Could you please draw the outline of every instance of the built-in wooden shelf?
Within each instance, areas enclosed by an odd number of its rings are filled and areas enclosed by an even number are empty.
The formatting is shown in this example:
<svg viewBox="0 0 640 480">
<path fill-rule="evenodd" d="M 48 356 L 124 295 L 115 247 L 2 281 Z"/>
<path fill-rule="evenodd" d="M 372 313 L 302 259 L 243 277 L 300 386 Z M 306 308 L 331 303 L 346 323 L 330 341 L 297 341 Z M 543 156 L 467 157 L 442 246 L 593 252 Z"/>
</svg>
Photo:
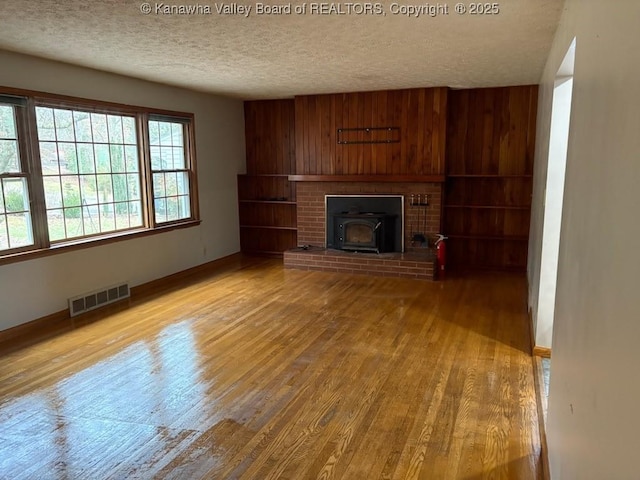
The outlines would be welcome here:
<svg viewBox="0 0 640 480">
<path fill-rule="evenodd" d="M 446 237 L 453 239 L 482 240 L 501 241 L 528 241 L 529 237 L 521 235 L 486 235 L 464 234 L 447 234 Z"/>
<path fill-rule="evenodd" d="M 528 205 L 523 206 L 507 205 L 444 205 L 445 208 L 455 208 L 478 209 L 496 209 L 498 210 L 503 209 L 510 210 L 508 209 L 515 210 L 528 210 L 532 207 Z"/>
<path fill-rule="evenodd" d="M 278 174 L 266 173 L 264 174 L 238 174 L 238 177 L 287 177 L 291 175 L 289 174 Z"/>
<path fill-rule="evenodd" d="M 240 199 L 239 202 L 242 203 L 252 203 L 267 204 L 288 205 L 296 205 L 296 202 L 292 201 L 271 200 L 249 199 Z"/>
<path fill-rule="evenodd" d="M 446 180 L 444 175 L 289 175 L 288 179 L 291 181 L 304 182 L 385 182 L 408 183 L 442 183 Z"/>
<path fill-rule="evenodd" d="M 513 175 L 505 174 L 507 175 L 493 174 L 447 174 L 448 178 L 493 178 L 497 179 L 510 178 L 532 178 L 532 174 L 523 174 Z"/>
<path fill-rule="evenodd" d="M 297 227 L 285 226 L 263 225 L 240 225 L 241 228 L 263 229 L 276 230 L 284 230 L 297 231 Z"/>
</svg>

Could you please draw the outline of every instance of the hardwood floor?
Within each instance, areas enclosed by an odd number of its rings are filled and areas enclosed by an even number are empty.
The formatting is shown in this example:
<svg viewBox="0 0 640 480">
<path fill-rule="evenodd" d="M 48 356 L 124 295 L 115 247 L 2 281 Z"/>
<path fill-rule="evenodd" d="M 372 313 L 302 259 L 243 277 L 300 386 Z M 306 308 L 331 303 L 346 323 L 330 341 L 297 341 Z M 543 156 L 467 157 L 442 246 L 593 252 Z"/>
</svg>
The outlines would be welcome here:
<svg viewBox="0 0 640 480">
<path fill-rule="evenodd" d="M 5 352 L 0 357 L 0 479 L 127 479 L 131 478 L 212 479 L 540 479 L 540 440 L 522 275 L 484 273 L 437 283 L 402 279 L 284 270 L 279 260 L 246 259 L 215 274 L 203 275 L 125 305 L 85 316 L 81 327 L 40 343 Z"/>
</svg>

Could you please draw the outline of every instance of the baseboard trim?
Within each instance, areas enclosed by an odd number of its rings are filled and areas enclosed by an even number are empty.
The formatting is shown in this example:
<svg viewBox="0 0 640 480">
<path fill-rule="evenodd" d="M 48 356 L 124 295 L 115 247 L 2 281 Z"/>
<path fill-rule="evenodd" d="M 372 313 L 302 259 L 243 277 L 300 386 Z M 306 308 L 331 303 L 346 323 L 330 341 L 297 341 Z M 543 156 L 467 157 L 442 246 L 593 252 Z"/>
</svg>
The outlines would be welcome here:
<svg viewBox="0 0 640 480">
<path fill-rule="evenodd" d="M 152 294 L 157 293 L 162 290 L 169 288 L 186 279 L 214 271 L 240 261 L 242 257 L 242 253 L 238 252 L 207 263 L 203 264 L 157 279 L 148 282 L 131 288 L 131 295 L 133 299 Z"/>
<path fill-rule="evenodd" d="M 546 358 L 551 358 L 551 348 L 546 347 L 534 346 L 533 349 L 533 355 L 536 356 Z"/>
<path fill-rule="evenodd" d="M 535 343 L 535 333 L 533 323 L 532 313 L 531 309 L 528 309 L 528 317 L 530 340 L 530 344 L 531 352 L 532 356 L 537 356 L 545 358 L 551 358 L 551 348 L 538 346 Z"/>
<path fill-rule="evenodd" d="M 0 331 L 0 351 L 5 351 L 19 345 L 32 344 L 42 340 L 76 328 L 76 320 L 83 325 L 88 322 L 79 322 L 89 314 L 95 315 L 96 310 L 71 318 L 68 307 L 67 309 L 47 315 L 26 323 Z M 169 275 L 131 288 L 131 299 L 137 299 L 171 287 L 190 277 L 213 272 L 240 261 L 242 257 L 242 253 L 235 253 L 216 260 Z"/>
<path fill-rule="evenodd" d="M 9 328 L 0 332 L 0 351 L 17 343 L 22 344 L 26 342 L 34 342 L 43 338 L 46 338 L 73 328 L 73 324 L 70 315 L 69 308 L 61 311 L 41 317 L 35 320 Z"/>
</svg>

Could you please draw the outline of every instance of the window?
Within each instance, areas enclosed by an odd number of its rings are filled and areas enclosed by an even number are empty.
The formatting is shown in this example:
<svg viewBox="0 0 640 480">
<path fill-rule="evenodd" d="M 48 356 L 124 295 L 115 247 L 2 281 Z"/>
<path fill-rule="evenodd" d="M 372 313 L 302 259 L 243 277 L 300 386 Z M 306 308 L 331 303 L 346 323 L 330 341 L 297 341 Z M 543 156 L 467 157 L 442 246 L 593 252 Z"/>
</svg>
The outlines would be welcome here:
<svg viewBox="0 0 640 480">
<path fill-rule="evenodd" d="M 159 120 L 152 117 L 148 122 L 152 175 L 155 219 L 157 223 L 179 220 L 190 216 L 189 174 L 188 161 L 186 154 L 184 138 L 184 124 L 180 122 Z"/>
<path fill-rule="evenodd" d="M 135 233 L 191 224 L 197 221 L 194 156 L 192 138 L 193 118 L 190 114 L 157 113 L 152 110 L 67 98 L 61 99 L 38 95 L 4 96 L 0 94 L 0 258 L 30 250 L 39 251 Z"/>
<path fill-rule="evenodd" d="M 135 117 L 46 107 L 36 107 L 37 126 L 49 239 L 53 242 L 144 226 L 140 190 L 141 182 Z"/>
<path fill-rule="evenodd" d="M 23 118 L 24 101 L 20 99 L 0 96 L 0 252 L 19 250 L 34 244 L 34 240 L 28 183 L 22 154 L 22 148 L 19 142 L 19 130 L 22 130 L 22 122 L 18 120 Z"/>
</svg>

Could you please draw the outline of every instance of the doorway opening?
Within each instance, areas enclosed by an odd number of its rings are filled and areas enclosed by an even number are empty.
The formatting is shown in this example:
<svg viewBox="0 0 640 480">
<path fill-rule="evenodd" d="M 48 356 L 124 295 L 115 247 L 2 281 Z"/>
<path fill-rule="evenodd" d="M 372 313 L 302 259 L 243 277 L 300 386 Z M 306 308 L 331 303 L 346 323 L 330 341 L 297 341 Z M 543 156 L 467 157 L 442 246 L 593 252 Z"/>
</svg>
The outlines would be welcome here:
<svg viewBox="0 0 640 480">
<path fill-rule="evenodd" d="M 547 175 L 544 198 L 544 211 L 539 291 L 535 337 L 535 345 L 551 349 L 555 307 L 557 276 L 565 179 L 570 122 L 576 40 L 574 37 L 555 77 L 552 105 Z"/>
</svg>

